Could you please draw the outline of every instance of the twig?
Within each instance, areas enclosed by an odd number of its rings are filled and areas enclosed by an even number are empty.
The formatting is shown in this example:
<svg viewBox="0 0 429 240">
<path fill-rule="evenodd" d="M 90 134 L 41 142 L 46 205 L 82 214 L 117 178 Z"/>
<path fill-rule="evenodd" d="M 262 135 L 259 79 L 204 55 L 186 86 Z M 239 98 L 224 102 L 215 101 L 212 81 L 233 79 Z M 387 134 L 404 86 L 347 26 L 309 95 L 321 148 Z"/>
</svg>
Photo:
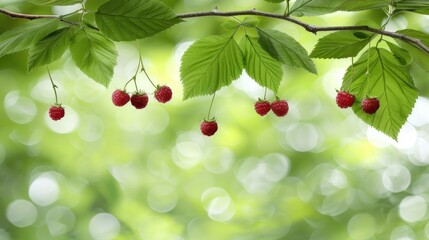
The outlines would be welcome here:
<svg viewBox="0 0 429 240">
<path fill-rule="evenodd" d="M 252 15 L 283 20 L 293 23 L 302 27 L 307 31 L 316 34 L 317 32 L 330 31 L 336 31 L 357 30 L 371 32 L 381 35 L 386 36 L 393 38 L 402 40 L 411 44 L 417 47 L 428 54 L 429 54 L 429 46 L 427 46 L 419 39 L 414 38 L 401 34 L 394 32 L 387 31 L 369 27 L 370 26 L 343 26 L 321 27 L 311 25 L 286 15 L 257 11 L 256 9 L 239 11 L 235 11 L 221 12 L 216 9 L 209 11 L 188 13 L 182 14 L 178 14 L 177 17 L 182 19 L 191 18 L 203 17 L 208 16 L 222 16 L 226 17 L 248 15 Z M 13 18 L 20 18 L 32 20 L 42 18 L 59 18 L 64 21 L 59 15 L 35 15 L 16 13 L 0 8 L 0 12 Z"/>
</svg>

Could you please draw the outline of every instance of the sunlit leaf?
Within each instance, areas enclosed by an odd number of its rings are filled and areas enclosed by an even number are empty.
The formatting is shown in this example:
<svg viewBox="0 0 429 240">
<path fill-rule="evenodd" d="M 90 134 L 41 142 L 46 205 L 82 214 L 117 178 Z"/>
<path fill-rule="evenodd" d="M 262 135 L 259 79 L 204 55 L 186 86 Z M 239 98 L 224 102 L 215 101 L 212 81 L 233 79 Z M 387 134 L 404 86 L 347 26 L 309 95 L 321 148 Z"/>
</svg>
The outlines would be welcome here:
<svg viewBox="0 0 429 240">
<path fill-rule="evenodd" d="M 1 34 L 0 37 L 0 57 L 4 56 L 4 55 L 13 53 L 24 50 L 29 48 L 50 33 L 54 31 L 58 27 L 59 23 L 59 19 L 37 19 L 22 25 L 14 28 Z"/>
<path fill-rule="evenodd" d="M 197 96 L 213 94 L 222 87 L 230 84 L 241 75 L 244 65 L 243 55 L 238 45 L 232 36 L 224 35 L 222 36 L 211 36 L 199 40 L 190 46 L 183 56 L 181 62 L 181 80 L 184 87 L 184 99 L 186 99 Z"/>
<path fill-rule="evenodd" d="M 371 36 L 365 33 L 356 31 L 339 31 L 330 34 L 320 39 L 316 45 L 310 56 L 316 58 L 344 58 L 353 57 L 357 56 L 360 51 L 370 42 Z"/>
<path fill-rule="evenodd" d="M 29 50 L 28 65 L 28 69 L 31 71 L 33 68 L 43 66 L 53 62 L 61 57 L 68 48 L 70 44 L 70 42 L 72 35 L 75 31 L 76 28 L 70 27 L 57 30 L 53 32 L 41 40 L 37 43 Z"/>
<path fill-rule="evenodd" d="M 412 110 L 418 96 L 413 80 L 405 66 L 400 64 L 393 54 L 384 49 L 372 48 L 365 52 L 353 66 L 349 67 L 344 77 L 342 89 L 345 89 L 354 95 L 356 99 L 353 110 L 357 116 L 370 125 L 394 139 L 397 139 L 399 131 L 405 123 Z M 364 112 L 361 107 L 361 101 L 366 97 L 377 97 L 380 103 L 380 107 L 376 113 L 371 115 Z"/>
<path fill-rule="evenodd" d="M 293 38 L 286 34 L 282 32 L 274 30 L 264 30 L 258 29 L 260 39 L 260 43 L 263 48 L 273 57 L 281 62 L 286 65 L 299 68 L 303 68 L 307 70 L 312 73 L 317 74 L 317 70 L 312 60 L 303 46 Z"/>
<path fill-rule="evenodd" d="M 143 1 L 139 0 L 110 0 L 102 5 L 95 14 L 96 23 L 99 28 L 106 36 L 115 41 L 130 41 L 151 36 L 168 28 L 182 21 L 180 18 L 177 18 L 174 12 L 160 1 L 156 0 L 147 0 Z"/>
<path fill-rule="evenodd" d="M 403 48 L 407 50 L 413 57 L 413 58 L 424 70 L 429 71 L 429 54 L 425 52 L 419 48 L 414 45 L 411 45 L 410 43 L 397 39 L 395 39 L 398 44 Z M 424 45 L 425 45 L 429 47 L 429 35 L 423 32 L 421 32 L 416 30 L 408 29 L 404 29 L 406 30 L 401 30 L 396 32 L 413 38 L 419 39 Z"/>
<path fill-rule="evenodd" d="M 71 42 L 70 49 L 73 59 L 76 64 L 84 73 L 97 82 L 105 86 L 108 86 L 113 75 L 113 70 L 116 65 L 117 54 L 114 43 L 99 32 L 89 28 L 84 28 L 76 33 Z"/>
<path fill-rule="evenodd" d="M 283 73 L 281 64 L 268 53 L 262 47 L 257 39 L 246 36 L 245 43 L 245 49 L 244 53 L 245 59 L 245 68 L 247 73 L 251 77 L 259 84 L 264 87 L 266 87 L 276 93 L 281 82 Z"/>
</svg>

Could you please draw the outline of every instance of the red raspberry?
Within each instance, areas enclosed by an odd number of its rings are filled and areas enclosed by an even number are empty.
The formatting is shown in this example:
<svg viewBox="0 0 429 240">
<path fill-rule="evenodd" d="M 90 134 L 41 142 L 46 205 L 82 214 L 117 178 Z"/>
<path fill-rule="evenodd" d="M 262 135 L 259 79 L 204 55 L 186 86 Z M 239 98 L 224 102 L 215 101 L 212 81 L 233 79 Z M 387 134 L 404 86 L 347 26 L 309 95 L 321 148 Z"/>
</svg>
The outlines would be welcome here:
<svg viewBox="0 0 429 240">
<path fill-rule="evenodd" d="M 279 117 L 281 117 L 285 116 L 288 112 L 289 108 L 288 103 L 284 100 L 277 100 L 271 103 L 271 108 L 275 115 Z"/>
<path fill-rule="evenodd" d="M 63 107 L 60 106 L 62 105 L 54 105 L 49 108 L 49 115 L 51 119 L 55 121 L 59 120 L 64 117 L 65 113 L 65 111 Z"/>
<path fill-rule="evenodd" d="M 114 91 L 112 95 L 112 101 L 114 105 L 119 107 L 123 106 L 129 102 L 130 98 L 129 94 L 126 92 L 118 89 Z"/>
<path fill-rule="evenodd" d="M 259 99 L 254 105 L 255 111 L 261 116 L 263 116 L 267 114 L 271 109 L 271 105 L 268 101 Z"/>
<path fill-rule="evenodd" d="M 362 101 L 361 105 L 364 112 L 369 114 L 373 114 L 378 110 L 380 106 L 379 104 L 379 100 L 376 98 L 366 98 Z"/>
<path fill-rule="evenodd" d="M 214 135 L 218 129 L 218 126 L 216 121 L 214 120 L 210 121 L 204 120 L 200 125 L 200 129 L 203 135 L 210 136 Z"/>
<path fill-rule="evenodd" d="M 336 98 L 336 102 L 339 107 L 342 108 L 347 108 L 352 106 L 355 100 L 355 97 L 351 94 L 344 91 L 339 91 L 337 94 Z"/>
<path fill-rule="evenodd" d="M 161 86 L 157 86 L 157 87 L 154 94 L 155 94 L 155 98 L 158 99 L 156 100 L 162 103 L 165 103 L 171 100 L 172 96 L 172 92 L 171 88 L 165 85 Z"/>
<path fill-rule="evenodd" d="M 145 93 L 135 92 L 131 97 L 131 104 L 137 109 L 142 109 L 146 107 L 148 103 L 149 99 L 147 94 Z"/>
</svg>

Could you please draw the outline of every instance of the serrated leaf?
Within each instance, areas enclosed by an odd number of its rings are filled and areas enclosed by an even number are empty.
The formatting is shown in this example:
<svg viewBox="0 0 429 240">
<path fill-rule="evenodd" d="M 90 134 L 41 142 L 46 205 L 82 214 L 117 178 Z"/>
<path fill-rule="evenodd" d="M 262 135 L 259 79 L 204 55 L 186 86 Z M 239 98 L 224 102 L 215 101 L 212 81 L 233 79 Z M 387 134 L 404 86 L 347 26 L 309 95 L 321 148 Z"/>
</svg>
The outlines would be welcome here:
<svg viewBox="0 0 429 240">
<path fill-rule="evenodd" d="M 337 11 L 337 7 L 341 2 L 341 0 L 298 0 L 291 6 L 290 11 L 290 13 L 295 16 L 301 17 L 302 16 L 310 16 L 321 15 L 335 12 Z"/>
<path fill-rule="evenodd" d="M 409 65 L 412 61 L 412 57 L 408 51 L 390 42 L 387 42 L 388 45 L 390 50 L 395 57 L 399 62 L 400 64 L 405 66 Z"/>
<path fill-rule="evenodd" d="M 339 31 L 330 34 L 320 39 L 316 45 L 310 56 L 314 58 L 344 58 L 353 57 L 357 56 L 360 51 L 368 44 L 371 38 L 370 36 L 362 32 L 354 31 Z"/>
<path fill-rule="evenodd" d="M 429 54 L 428 54 L 419 48 L 407 42 L 398 39 L 394 39 L 400 46 L 406 50 L 412 55 L 414 60 L 426 71 L 429 71 Z M 415 30 L 410 29 L 407 29 L 403 30 L 397 31 L 397 33 L 405 35 L 414 38 L 418 39 L 425 45 L 429 47 L 429 35 L 425 33 Z"/>
<path fill-rule="evenodd" d="M 258 84 L 271 90 L 275 93 L 277 93 L 280 83 L 282 79 L 283 72 L 281 64 L 268 53 L 262 47 L 257 39 L 246 36 L 244 45 L 245 69 L 249 76 L 255 80 Z"/>
<path fill-rule="evenodd" d="M 52 32 L 58 27 L 59 23 L 59 19 L 37 19 L 20 26 L 14 28 L 1 34 L 0 37 L 0 57 L 4 56 L 4 55 L 13 53 L 27 49 L 34 45 L 34 44 L 47 35 Z"/>
<path fill-rule="evenodd" d="M 349 67 L 344 77 L 342 89 L 344 89 L 355 95 L 356 99 L 353 110 L 358 117 L 368 124 L 396 140 L 399 132 L 401 128 L 405 123 L 412 110 L 418 95 L 412 78 L 406 67 L 399 63 L 392 53 L 384 49 L 372 48 L 365 52 L 353 66 Z M 361 102 L 366 96 L 373 97 L 377 97 L 380 103 L 380 107 L 376 113 L 371 115 L 364 112 L 361 107 Z"/>
<path fill-rule="evenodd" d="M 107 87 L 109 84 L 113 75 L 113 70 L 116 65 L 117 53 L 114 43 L 99 32 L 89 28 L 84 28 L 77 32 L 72 39 L 70 47 L 71 54 L 74 61 L 81 71 L 97 82 Z"/>
<path fill-rule="evenodd" d="M 185 100 L 192 97 L 213 94 L 222 87 L 230 85 L 232 82 L 240 76 L 244 67 L 244 61 L 242 52 L 232 36 L 226 35 L 221 36 L 212 36 L 201 39 L 192 44 L 187 50 L 183 56 L 181 62 L 181 79 L 184 89 L 184 98 Z"/>
<path fill-rule="evenodd" d="M 30 2 L 34 4 L 47 6 L 64 5 L 71 5 L 75 4 L 80 3 L 83 1 L 81 0 L 30 0 Z"/>
<path fill-rule="evenodd" d="M 258 29 L 258 33 L 260 38 L 260 43 L 263 48 L 274 58 L 286 65 L 299 68 L 303 68 L 307 70 L 312 73 L 317 74 L 317 70 L 312 60 L 303 46 L 293 38 L 286 34 L 282 32 L 274 30 L 264 30 Z"/>
<path fill-rule="evenodd" d="M 66 28 L 62 28 L 55 31 L 48 35 L 37 43 L 29 50 L 28 65 L 28 69 L 30 72 L 33 68 L 43 66 L 51 63 L 59 59 L 64 53 L 70 45 L 70 41 L 72 36 L 75 31 L 75 27 L 68 27 Z"/>
<path fill-rule="evenodd" d="M 147 0 L 143 1 L 139 0 L 111 0 L 101 5 L 95 15 L 95 19 L 99 28 L 106 36 L 115 41 L 129 41 L 143 38 L 151 36 L 168 28 L 182 21 L 171 9 L 158 0 Z"/>
</svg>

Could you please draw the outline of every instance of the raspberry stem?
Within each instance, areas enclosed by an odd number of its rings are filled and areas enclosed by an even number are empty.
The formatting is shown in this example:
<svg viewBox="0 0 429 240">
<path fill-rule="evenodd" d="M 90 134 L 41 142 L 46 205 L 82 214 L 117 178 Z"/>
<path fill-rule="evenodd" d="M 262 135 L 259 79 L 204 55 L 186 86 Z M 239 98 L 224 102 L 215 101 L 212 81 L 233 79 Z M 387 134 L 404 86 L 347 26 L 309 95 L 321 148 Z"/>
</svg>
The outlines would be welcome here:
<svg viewBox="0 0 429 240">
<path fill-rule="evenodd" d="M 49 76 L 54 92 L 55 96 L 55 105 L 59 105 L 58 100 L 57 91 L 56 93 L 56 88 L 59 88 L 54 84 L 49 68 L 47 67 L 48 76 Z"/>
<path fill-rule="evenodd" d="M 209 122 L 211 118 L 210 117 L 211 112 L 214 101 L 216 94 L 217 93 L 214 93 L 211 101 L 208 113 L 207 119 Z"/>
<path fill-rule="evenodd" d="M 150 78 L 144 66 L 141 53 L 139 41 L 137 41 L 139 54 L 139 66 L 141 66 L 141 71 L 143 71 L 146 76 L 147 77 L 149 81 L 156 90 L 157 87 Z"/>
</svg>

